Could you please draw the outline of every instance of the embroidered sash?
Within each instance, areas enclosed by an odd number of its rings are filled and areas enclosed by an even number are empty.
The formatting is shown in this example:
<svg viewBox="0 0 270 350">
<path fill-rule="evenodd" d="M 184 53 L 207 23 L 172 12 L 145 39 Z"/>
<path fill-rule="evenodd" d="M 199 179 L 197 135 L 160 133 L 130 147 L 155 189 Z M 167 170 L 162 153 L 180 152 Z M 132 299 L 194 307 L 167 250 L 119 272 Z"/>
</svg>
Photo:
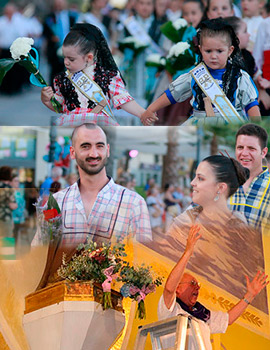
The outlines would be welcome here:
<svg viewBox="0 0 270 350">
<path fill-rule="evenodd" d="M 67 70 L 66 73 L 68 78 L 77 89 L 88 99 L 98 104 L 93 108 L 91 112 L 97 114 L 101 112 L 101 111 L 109 117 L 114 119 L 112 111 L 102 90 L 98 84 L 82 71 L 77 72 L 73 74 Z"/>
<path fill-rule="evenodd" d="M 153 50 L 163 55 L 165 53 L 164 52 L 152 39 L 146 32 L 145 30 L 136 19 L 134 16 L 133 16 L 126 18 L 123 23 L 131 35 L 135 37 L 138 41 L 148 44 L 152 47 Z"/>
<path fill-rule="evenodd" d="M 238 123 L 242 123 L 245 121 L 243 117 L 239 115 L 216 81 L 211 75 L 204 63 L 201 63 L 191 70 L 191 74 L 199 86 L 206 96 L 210 98 L 211 102 L 215 107 L 221 115 L 227 122 Z"/>
</svg>

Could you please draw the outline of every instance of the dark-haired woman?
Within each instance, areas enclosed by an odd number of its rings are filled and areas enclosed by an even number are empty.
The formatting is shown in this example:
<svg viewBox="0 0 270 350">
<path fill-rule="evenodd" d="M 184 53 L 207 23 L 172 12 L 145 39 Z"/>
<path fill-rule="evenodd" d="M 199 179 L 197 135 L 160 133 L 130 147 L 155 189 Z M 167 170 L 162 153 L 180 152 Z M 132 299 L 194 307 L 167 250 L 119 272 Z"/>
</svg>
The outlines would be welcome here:
<svg viewBox="0 0 270 350">
<path fill-rule="evenodd" d="M 259 270 L 264 270 L 264 264 L 261 234 L 249 227 L 243 217 L 237 217 L 227 208 L 227 200 L 237 190 L 239 186 L 245 183 L 249 175 L 249 171 L 232 158 L 217 155 L 205 158 L 198 166 L 195 177 L 191 183 L 193 190 L 192 198 L 195 205 L 178 216 L 174 221 L 166 235 L 166 239 L 158 244 L 153 244 L 153 248 L 172 260 L 177 261 L 185 249 L 186 243 L 190 228 L 195 224 L 199 224 L 202 237 L 195 246 L 194 254 L 187 267 L 191 272 L 199 275 L 209 282 L 223 289 L 237 297 L 242 297 L 242 290 L 245 286 L 245 280 L 239 277 L 246 275 L 251 278 Z M 267 307 L 265 293 L 255 300 L 253 305 L 265 311 Z"/>
<path fill-rule="evenodd" d="M 111 110 L 111 105 L 115 108 L 121 108 L 130 113 L 140 118 L 142 114 L 145 110 L 132 98 L 126 89 L 117 66 L 113 58 L 106 41 L 101 31 L 93 25 L 84 23 L 74 25 L 64 41 L 63 46 L 64 63 L 67 71 L 55 77 L 54 82 L 55 94 L 51 87 L 46 87 L 42 89 L 41 100 L 49 109 L 54 110 L 50 98 L 55 97 L 62 106 L 64 115 L 58 118 L 58 125 L 78 125 L 87 121 L 103 125 L 119 125 L 115 119 Z"/>
</svg>

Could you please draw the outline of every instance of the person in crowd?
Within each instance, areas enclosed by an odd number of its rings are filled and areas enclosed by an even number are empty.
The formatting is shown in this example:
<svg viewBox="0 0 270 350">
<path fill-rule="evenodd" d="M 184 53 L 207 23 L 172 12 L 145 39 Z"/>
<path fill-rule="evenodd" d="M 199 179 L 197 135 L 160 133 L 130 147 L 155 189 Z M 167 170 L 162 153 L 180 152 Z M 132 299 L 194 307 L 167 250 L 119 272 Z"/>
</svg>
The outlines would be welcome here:
<svg viewBox="0 0 270 350">
<path fill-rule="evenodd" d="M 149 211 L 151 225 L 152 231 L 160 235 L 163 233 L 163 223 L 162 221 L 165 205 L 160 196 L 160 194 L 158 189 L 156 186 L 149 189 L 146 201 Z"/>
<path fill-rule="evenodd" d="M 204 11 L 204 7 L 202 1 L 200 0 L 186 0 L 183 2 L 182 11 L 182 16 L 192 27 L 197 28 L 202 19 Z"/>
<path fill-rule="evenodd" d="M 149 34 L 154 41 L 159 44 L 160 43 L 161 45 L 161 36 L 162 34 L 160 30 L 160 26 L 168 21 L 168 18 L 166 12 L 167 7 L 168 3 L 168 0 L 155 0 L 154 3 L 154 9 L 153 13 L 154 15 L 154 19 L 149 30 Z"/>
<path fill-rule="evenodd" d="M 61 190 L 61 186 L 62 187 L 60 182 L 59 181 L 56 181 L 52 182 L 52 183 L 50 187 L 50 193 L 54 194 L 55 193 L 59 192 Z"/>
<path fill-rule="evenodd" d="M 227 22 L 232 26 L 239 40 L 239 44 L 246 68 L 247 72 L 253 79 L 258 89 L 259 93 L 259 104 L 260 112 L 262 116 L 268 116 L 270 107 L 270 90 L 266 89 L 270 87 L 270 82 L 266 79 L 262 77 L 262 71 L 258 67 L 255 62 L 253 55 L 247 49 L 247 47 L 250 35 L 247 31 L 247 26 L 245 22 L 241 18 L 234 16 L 225 18 Z"/>
<path fill-rule="evenodd" d="M 250 35 L 249 40 L 249 42 L 247 48 L 252 54 L 254 47 L 254 46 L 256 39 L 259 26 L 262 22 L 263 18 L 261 14 L 263 7 L 265 3 L 265 0 L 241 0 L 241 6 L 242 10 L 243 18 L 247 25 L 247 30 Z"/>
<path fill-rule="evenodd" d="M 61 51 L 61 47 L 63 43 L 64 39 L 68 33 L 70 29 L 76 22 L 78 18 L 78 13 L 74 11 L 68 9 L 68 4 L 66 0 L 53 0 L 52 11 L 45 18 L 43 26 L 43 35 L 46 41 L 46 54 L 49 66 L 50 66 L 50 80 L 51 85 L 55 76 L 60 73 L 64 70 L 64 60 Z"/>
<path fill-rule="evenodd" d="M 16 202 L 14 191 L 9 182 L 12 180 L 12 168 L 8 166 L 2 166 L 0 169 L 0 238 L 7 237 L 12 238 L 13 234 L 14 225 L 12 213 L 18 206 Z"/>
<path fill-rule="evenodd" d="M 170 20 L 173 22 L 182 16 L 182 12 L 183 0 L 171 0 L 170 2 L 169 0 L 168 8 L 166 12 L 169 20 Z"/>
<path fill-rule="evenodd" d="M 66 181 L 67 185 L 66 187 L 73 185 L 78 179 L 78 175 L 75 173 L 71 173 L 66 176 Z"/>
<path fill-rule="evenodd" d="M 117 66 L 114 60 L 103 35 L 98 28 L 90 24 L 81 23 L 75 25 L 65 39 L 63 45 L 63 49 L 65 64 L 67 71 L 55 77 L 54 82 L 55 94 L 52 87 L 43 87 L 41 95 L 41 100 L 49 109 L 54 110 L 50 98 L 55 97 L 61 104 L 65 114 L 58 118 L 60 125 L 78 125 L 86 121 L 97 123 L 100 125 L 119 125 L 114 118 L 110 107 L 112 103 L 115 108 L 121 108 L 135 115 L 140 118 L 142 114 L 145 110 L 132 98 L 126 89 Z M 87 85 L 85 84 L 81 85 L 82 81 L 87 81 Z M 91 90 L 87 89 L 89 85 L 93 88 Z"/>
<path fill-rule="evenodd" d="M 3 14 L 0 18 L 0 59 L 5 58 L 11 58 L 10 50 L 9 49 L 14 40 L 20 37 L 28 37 L 28 27 L 25 18 L 20 14 L 16 5 L 12 2 L 8 1 L 3 10 Z M 25 69 L 19 65 L 15 65 L 12 70 L 9 71 L 4 78 L 2 83 L 0 87 L 0 92 L 4 94 L 12 94 L 21 92 L 23 87 L 29 79 L 29 75 Z"/>
<path fill-rule="evenodd" d="M 160 320 L 170 318 L 181 314 L 185 316 L 192 316 L 197 320 L 201 334 L 206 350 L 211 350 L 212 346 L 210 340 L 210 334 L 217 333 L 225 333 L 228 326 L 232 324 L 241 316 L 248 306 L 262 290 L 266 287 L 269 282 L 264 272 L 260 271 L 256 273 L 255 277 L 251 280 L 246 275 L 246 291 L 238 302 L 226 312 L 218 311 L 213 311 L 208 309 L 198 301 L 200 289 L 200 284 L 194 276 L 186 272 L 186 268 L 190 260 L 195 260 L 193 253 L 196 249 L 197 242 L 203 238 L 198 224 L 191 227 L 187 240 L 184 252 L 172 270 L 167 279 L 162 296 L 159 301 L 158 308 L 158 316 Z M 173 347 L 175 343 L 175 337 L 174 335 L 162 340 L 162 346 L 165 348 Z M 196 347 L 192 332 L 188 334 L 187 344 L 189 350 L 194 350 Z M 207 264 L 203 267 L 207 268 Z"/>
<path fill-rule="evenodd" d="M 57 201 L 62 214 L 62 224 L 63 230 L 61 238 L 61 243 L 58 245 L 51 244 L 48 257 L 54 256 L 53 260 L 48 259 L 44 274 L 38 288 L 43 287 L 52 280 L 57 279 L 56 271 L 62 262 L 62 253 L 65 252 L 68 260 L 74 254 L 79 243 L 85 243 L 88 239 L 92 239 L 100 245 L 113 239 L 121 239 L 129 235 L 141 242 L 146 242 L 151 241 L 152 237 L 149 215 L 146 204 L 143 198 L 135 192 L 127 189 L 114 183 L 113 179 L 107 176 L 105 167 L 109 154 L 110 147 L 107 143 L 106 136 L 103 130 L 95 124 L 87 123 L 81 125 L 74 129 L 72 136 L 72 145 L 70 149 L 71 158 L 76 160 L 78 166 L 79 176 L 79 180 L 69 187 L 61 191 L 57 192 L 54 196 Z M 32 246 L 36 246 L 42 243 L 41 233 L 38 231 L 32 242 Z"/>
<path fill-rule="evenodd" d="M 89 7 L 86 13 L 82 14 L 78 19 L 78 23 L 88 23 L 94 25 L 100 29 L 105 38 L 108 43 L 109 45 L 110 43 L 110 37 L 108 28 L 106 27 L 104 22 L 105 18 L 105 17 L 103 12 L 109 2 L 106 0 L 94 0 L 90 2 L 89 3 Z"/>
<path fill-rule="evenodd" d="M 239 41 L 231 26 L 227 24 L 225 20 L 221 18 L 204 21 L 201 25 L 198 38 L 200 51 L 200 59 L 208 68 L 210 75 L 217 80 L 219 86 L 235 108 L 236 113 L 234 118 L 225 120 L 218 111 L 215 106 L 212 109 L 211 102 L 208 98 L 204 99 L 205 95 L 202 89 L 194 79 L 190 72 L 182 75 L 170 84 L 168 89 L 156 100 L 150 105 L 142 116 L 142 121 L 146 124 L 151 124 L 155 121 L 152 116 L 156 112 L 161 108 L 177 102 L 182 102 L 193 95 L 191 102 L 193 109 L 193 115 L 183 125 L 197 125 L 201 123 L 221 124 L 234 123 L 239 122 L 239 117 L 242 117 L 242 121 L 248 119 L 258 119 L 260 115 L 258 104 L 258 93 L 253 81 L 244 68 L 243 62 L 240 55 Z M 211 119 L 206 117 L 211 115 Z M 210 105 L 207 105 L 208 101 Z"/>
<path fill-rule="evenodd" d="M 173 219 L 181 213 L 181 200 L 176 198 L 172 195 L 175 190 L 175 186 L 171 184 L 165 184 L 164 191 L 163 202 L 164 200 L 166 214 L 165 225 L 165 230 L 169 227 Z"/>
<path fill-rule="evenodd" d="M 235 213 L 239 212 L 245 215 L 248 224 L 256 229 L 261 230 L 264 226 L 268 231 L 270 227 L 270 190 L 269 186 L 270 176 L 267 166 L 263 167 L 263 160 L 266 156 L 268 151 L 267 145 L 268 139 L 267 131 L 259 125 L 253 124 L 245 124 L 237 131 L 236 138 L 235 154 L 236 158 L 244 167 L 249 169 L 250 173 L 249 179 L 241 185 L 234 195 L 228 201 L 230 209 Z"/>
<path fill-rule="evenodd" d="M 264 109 L 262 115 L 269 116 L 270 112 L 270 96 L 269 98 L 270 92 L 270 29 L 269 31 L 270 25 L 270 3 L 265 4 L 265 11 L 266 9 L 267 16 L 262 22 L 259 26 L 254 46 L 253 55 L 256 62 L 258 68 L 262 70 L 262 75 L 265 79 L 260 82 L 260 87 L 266 90 L 268 98 L 268 104 L 264 103 Z"/>
<path fill-rule="evenodd" d="M 145 185 L 144 189 L 148 194 L 148 190 L 151 189 L 151 188 L 156 186 L 156 183 L 155 178 L 149 178 L 147 181 L 146 185 Z"/>
<path fill-rule="evenodd" d="M 232 0 L 223 0 L 219 1 L 215 0 L 207 0 L 207 5 L 205 9 L 205 17 L 209 19 L 212 19 L 222 17 L 222 18 L 232 16 L 234 15 L 233 2 Z"/>
<path fill-rule="evenodd" d="M 25 220 L 26 204 L 24 196 L 23 190 L 20 186 L 19 176 L 17 172 L 13 170 L 10 184 L 11 186 L 14 190 L 14 194 L 17 206 L 17 207 L 12 213 L 14 225 L 14 234 L 15 242 L 19 241 L 18 240 L 19 235 L 25 228 Z"/>
<path fill-rule="evenodd" d="M 40 187 L 40 195 L 43 196 L 49 196 L 51 186 L 53 182 L 59 182 L 60 179 L 63 174 L 63 169 L 60 167 L 56 166 L 52 168 L 51 172 L 51 176 L 47 177 Z"/>
</svg>

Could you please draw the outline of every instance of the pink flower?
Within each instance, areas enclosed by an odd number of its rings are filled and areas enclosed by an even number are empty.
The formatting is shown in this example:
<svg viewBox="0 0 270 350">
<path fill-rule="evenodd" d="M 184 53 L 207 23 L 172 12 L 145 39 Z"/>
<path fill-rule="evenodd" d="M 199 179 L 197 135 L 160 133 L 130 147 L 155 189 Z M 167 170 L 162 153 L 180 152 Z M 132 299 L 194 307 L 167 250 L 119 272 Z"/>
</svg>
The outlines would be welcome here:
<svg viewBox="0 0 270 350">
<path fill-rule="evenodd" d="M 132 285 L 129 290 L 130 295 L 132 295 L 132 296 L 140 292 L 140 289 L 137 287 L 133 285 Z"/>
</svg>

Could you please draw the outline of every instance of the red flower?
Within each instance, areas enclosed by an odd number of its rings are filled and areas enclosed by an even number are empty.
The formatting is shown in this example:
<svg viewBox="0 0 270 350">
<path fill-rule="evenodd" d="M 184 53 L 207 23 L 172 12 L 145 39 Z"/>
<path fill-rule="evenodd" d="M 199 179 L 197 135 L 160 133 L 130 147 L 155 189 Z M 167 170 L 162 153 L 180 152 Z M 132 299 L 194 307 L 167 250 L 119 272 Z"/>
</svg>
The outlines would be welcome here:
<svg viewBox="0 0 270 350">
<path fill-rule="evenodd" d="M 44 218 L 46 221 L 50 221 L 49 220 L 54 218 L 58 216 L 58 212 L 57 209 L 53 208 L 53 209 L 44 210 L 43 212 L 44 214 Z"/>
</svg>

